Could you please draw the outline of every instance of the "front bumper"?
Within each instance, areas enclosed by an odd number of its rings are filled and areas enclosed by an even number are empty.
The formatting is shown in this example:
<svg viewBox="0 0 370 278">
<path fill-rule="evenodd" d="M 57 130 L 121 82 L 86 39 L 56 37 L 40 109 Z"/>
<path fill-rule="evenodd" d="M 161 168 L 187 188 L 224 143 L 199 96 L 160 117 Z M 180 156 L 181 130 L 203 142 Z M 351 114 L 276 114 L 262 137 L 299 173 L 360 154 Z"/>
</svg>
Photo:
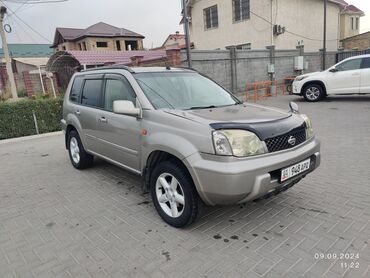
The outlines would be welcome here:
<svg viewBox="0 0 370 278">
<path fill-rule="evenodd" d="M 301 91 L 303 86 L 303 82 L 298 81 L 294 81 L 292 85 L 292 93 L 295 95 L 301 95 Z"/>
<path fill-rule="evenodd" d="M 320 166 L 320 141 L 314 138 L 294 148 L 274 153 L 270 153 L 260 156 L 245 158 L 225 157 L 213 155 L 196 153 L 191 156 L 186 158 L 186 163 L 191 174 L 199 194 L 203 201 L 208 205 L 222 205 L 242 203 L 259 198 L 275 190 L 279 190 L 285 187 L 289 187 Z M 310 157 L 311 159 L 311 166 L 309 171 L 300 174 L 287 181 L 280 183 L 279 179 L 280 175 L 280 170 L 305 160 Z"/>
</svg>

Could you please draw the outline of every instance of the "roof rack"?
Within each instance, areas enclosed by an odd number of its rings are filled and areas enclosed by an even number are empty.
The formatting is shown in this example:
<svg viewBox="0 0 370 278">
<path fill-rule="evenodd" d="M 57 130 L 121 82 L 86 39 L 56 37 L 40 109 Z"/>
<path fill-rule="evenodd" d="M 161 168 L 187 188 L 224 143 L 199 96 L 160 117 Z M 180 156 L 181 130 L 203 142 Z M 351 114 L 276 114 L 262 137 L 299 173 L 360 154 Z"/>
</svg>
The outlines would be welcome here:
<svg viewBox="0 0 370 278">
<path fill-rule="evenodd" d="M 102 70 L 117 69 L 121 69 L 129 71 L 131 73 L 135 73 L 135 71 L 131 68 L 127 66 L 116 64 L 118 65 L 105 66 L 96 68 L 92 68 L 83 70 L 80 71 L 82 72 L 86 72 Z"/>
</svg>

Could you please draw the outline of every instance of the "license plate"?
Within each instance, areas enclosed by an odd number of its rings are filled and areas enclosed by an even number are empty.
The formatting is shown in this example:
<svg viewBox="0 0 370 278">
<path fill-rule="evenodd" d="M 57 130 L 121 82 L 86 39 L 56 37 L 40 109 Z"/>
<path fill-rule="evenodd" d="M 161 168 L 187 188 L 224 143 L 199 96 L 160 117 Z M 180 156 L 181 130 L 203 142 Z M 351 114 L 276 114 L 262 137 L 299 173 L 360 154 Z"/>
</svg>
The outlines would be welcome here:
<svg viewBox="0 0 370 278">
<path fill-rule="evenodd" d="M 308 159 L 304 161 L 296 164 L 287 168 L 283 169 L 281 172 L 281 182 L 285 181 L 299 174 L 308 170 L 309 170 L 310 166 L 310 159 Z"/>
</svg>

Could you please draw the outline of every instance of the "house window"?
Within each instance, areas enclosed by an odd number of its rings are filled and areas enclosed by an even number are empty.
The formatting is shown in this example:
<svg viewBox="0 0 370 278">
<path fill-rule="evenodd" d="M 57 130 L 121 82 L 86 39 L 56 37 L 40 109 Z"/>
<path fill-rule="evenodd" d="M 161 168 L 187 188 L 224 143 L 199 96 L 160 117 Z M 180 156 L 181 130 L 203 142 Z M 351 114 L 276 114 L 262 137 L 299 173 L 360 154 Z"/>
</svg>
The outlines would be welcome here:
<svg viewBox="0 0 370 278">
<path fill-rule="evenodd" d="M 354 30 L 354 17 L 351 17 L 351 30 Z"/>
<path fill-rule="evenodd" d="M 108 42 L 102 41 L 98 42 L 96 42 L 97 49 L 98 48 L 107 48 L 108 46 Z"/>
<path fill-rule="evenodd" d="M 81 43 L 78 43 L 78 47 L 80 51 L 82 50 L 82 46 Z"/>
<path fill-rule="evenodd" d="M 241 50 L 251 50 L 251 43 L 247 43 L 245 44 L 241 44 L 236 46 L 236 49 Z"/>
<path fill-rule="evenodd" d="M 359 30 L 359 17 L 356 17 L 356 30 Z"/>
<path fill-rule="evenodd" d="M 85 51 L 87 50 L 86 43 L 87 42 L 82 42 L 84 52 Z"/>
<path fill-rule="evenodd" d="M 116 47 L 117 51 L 121 51 L 121 42 L 118 40 L 116 40 Z"/>
<path fill-rule="evenodd" d="M 218 26 L 218 12 L 217 5 L 204 9 L 204 13 L 205 29 L 210 29 L 219 27 Z"/>
<path fill-rule="evenodd" d="M 232 0 L 233 6 L 233 21 L 236 22 L 245 20 L 250 18 L 250 0 Z"/>
</svg>

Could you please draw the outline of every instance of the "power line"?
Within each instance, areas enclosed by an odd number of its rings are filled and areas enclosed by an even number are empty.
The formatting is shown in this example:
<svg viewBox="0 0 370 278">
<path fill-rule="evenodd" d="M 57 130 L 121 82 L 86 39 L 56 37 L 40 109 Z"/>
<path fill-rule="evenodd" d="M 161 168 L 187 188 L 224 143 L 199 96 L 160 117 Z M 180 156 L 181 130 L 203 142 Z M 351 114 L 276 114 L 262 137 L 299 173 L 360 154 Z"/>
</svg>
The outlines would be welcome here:
<svg viewBox="0 0 370 278">
<path fill-rule="evenodd" d="M 4 0 L 0 0 L 0 2 L 2 2 L 6 8 L 10 10 L 14 16 L 29 28 L 35 33 L 39 35 L 42 38 L 48 42 L 51 43 L 51 41 L 36 30 L 30 25 L 21 18 L 11 9 L 2 1 Z"/>
<path fill-rule="evenodd" d="M 288 30 L 285 30 L 285 32 L 289 33 L 298 37 L 300 37 L 308 40 L 317 41 L 324 41 L 321 39 L 316 39 L 312 38 L 296 33 L 292 32 Z M 272 22 L 265 18 L 257 14 L 250 10 L 250 13 L 257 17 L 261 19 L 272 26 L 275 25 Z M 329 41 L 338 41 L 338 39 L 332 39 L 330 40 L 326 40 Z"/>
<path fill-rule="evenodd" d="M 70 0 L 26 0 L 20 1 L 22 0 L 2 0 L 5 2 L 15 3 L 22 4 L 40 4 L 51 3 L 55 3 L 66 2 Z"/>
</svg>

